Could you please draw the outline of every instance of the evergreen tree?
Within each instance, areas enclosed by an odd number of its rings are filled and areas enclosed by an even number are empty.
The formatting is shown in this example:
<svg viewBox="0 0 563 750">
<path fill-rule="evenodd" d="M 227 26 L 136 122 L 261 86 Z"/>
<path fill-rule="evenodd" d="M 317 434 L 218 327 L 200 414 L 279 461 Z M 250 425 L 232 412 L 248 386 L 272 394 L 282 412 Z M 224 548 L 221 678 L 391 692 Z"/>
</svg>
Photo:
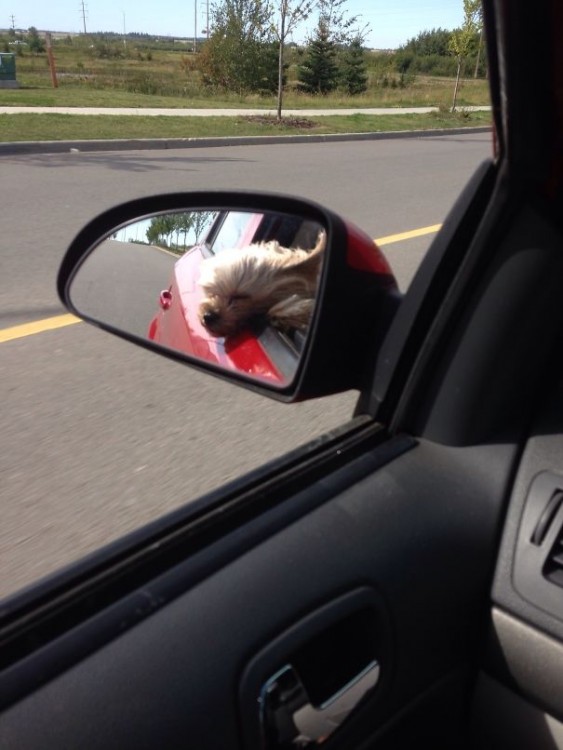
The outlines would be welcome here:
<svg viewBox="0 0 563 750">
<path fill-rule="evenodd" d="M 368 76 L 366 70 L 366 64 L 363 47 L 360 39 L 356 37 L 345 50 L 342 55 L 340 71 L 340 78 L 341 84 L 347 93 L 351 95 L 357 95 L 366 91 L 368 87 Z"/>
<path fill-rule="evenodd" d="M 336 45 L 330 38 L 329 31 L 325 23 L 321 20 L 317 28 L 315 37 L 308 43 L 305 60 L 298 70 L 298 78 L 301 90 L 315 94 L 325 94 L 337 88 L 339 75 L 336 59 Z"/>
</svg>

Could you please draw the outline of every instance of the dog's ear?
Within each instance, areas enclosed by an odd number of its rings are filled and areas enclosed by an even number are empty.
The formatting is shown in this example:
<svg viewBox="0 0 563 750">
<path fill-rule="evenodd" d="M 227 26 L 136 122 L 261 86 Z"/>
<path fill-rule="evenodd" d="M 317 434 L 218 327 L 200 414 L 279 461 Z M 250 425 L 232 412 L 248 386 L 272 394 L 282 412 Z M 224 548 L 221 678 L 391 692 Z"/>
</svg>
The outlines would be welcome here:
<svg viewBox="0 0 563 750">
<path fill-rule="evenodd" d="M 295 329 L 302 330 L 306 328 L 310 323 L 314 307 L 315 300 L 310 298 L 301 298 L 297 295 L 293 295 L 279 302 L 268 310 L 268 319 L 271 325 L 281 330 L 290 330 Z"/>
<path fill-rule="evenodd" d="M 325 250 L 327 237 L 326 231 L 323 229 L 319 231 L 316 243 L 311 253 L 321 253 Z"/>
<path fill-rule="evenodd" d="M 312 283 L 316 282 L 320 272 L 323 258 L 323 253 L 326 243 L 326 236 L 323 232 L 323 237 L 318 240 L 316 245 L 308 254 L 304 255 L 304 251 L 295 252 L 295 262 L 286 265 L 279 273 L 295 276 L 296 275 Z"/>
</svg>

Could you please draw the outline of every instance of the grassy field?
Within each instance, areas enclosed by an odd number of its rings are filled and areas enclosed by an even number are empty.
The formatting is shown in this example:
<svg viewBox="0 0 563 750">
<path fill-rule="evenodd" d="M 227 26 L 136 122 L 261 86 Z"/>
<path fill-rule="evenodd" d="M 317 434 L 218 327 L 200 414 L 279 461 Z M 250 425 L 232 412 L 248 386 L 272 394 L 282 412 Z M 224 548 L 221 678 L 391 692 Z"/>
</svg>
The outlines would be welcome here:
<svg viewBox="0 0 563 750">
<path fill-rule="evenodd" d="M 417 106 L 439 106 L 440 111 L 431 115 L 366 116 L 322 116 L 307 119 L 284 118 L 281 124 L 267 118 L 218 117 L 214 118 L 77 116 L 25 114 L 0 115 L 0 141 L 109 139 L 114 138 L 189 138 L 221 136 L 287 134 L 299 132 L 314 134 L 426 129 L 490 124 L 489 113 L 464 113 L 463 106 L 489 104 L 488 83 L 484 80 L 464 80 L 458 98 L 459 113 L 452 114 L 447 111 L 451 103 L 454 83 L 452 79 L 418 75 L 405 80 L 393 70 L 389 56 L 378 53 L 368 53 L 369 89 L 364 95 L 349 97 L 336 93 L 324 96 L 305 95 L 295 90 L 296 71 L 300 52 L 289 50 L 288 86 L 284 96 L 284 109 L 351 108 Z M 198 58 L 185 44 L 155 39 L 149 43 L 81 37 L 56 40 L 54 47 L 59 86 L 53 88 L 46 54 L 26 51 L 16 57 L 18 89 L 0 89 L 0 106 L 183 108 L 253 108 L 276 109 L 275 96 L 245 95 L 211 92 L 202 85 L 198 68 Z"/>
<path fill-rule="evenodd" d="M 17 78 L 21 88 L 16 90 L 0 89 L 0 105 L 38 106 L 159 107 L 181 108 L 188 107 L 238 107 L 243 106 L 272 108 L 275 104 L 275 96 L 241 95 L 210 92 L 202 84 L 198 66 L 198 58 L 182 44 L 176 47 L 153 41 L 150 46 L 116 41 L 109 43 L 93 38 L 69 37 L 67 41 L 57 39 L 54 48 L 59 88 L 53 89 L 46 54 L 26 52 L 16 58 Z M 322 108 L 416 106 L 450 106 L 454 83 L 452 79 L 421 76 L 404 79 L 394 70 L 389 56 L 381 53 L 367 53 L 369 87 L 367 93 L 354 97 L 346 97 L 336 93 L 321 97 L 301 94 L 295 88 L 300 52 L 291 48 L 289 54 L 288 83 L 283 104 L 289 108 Z M 459 106 L 489 104 L 488 83 L 484 80 L 471 78 L 463 82 L 459 96 Z"/>
</svg>

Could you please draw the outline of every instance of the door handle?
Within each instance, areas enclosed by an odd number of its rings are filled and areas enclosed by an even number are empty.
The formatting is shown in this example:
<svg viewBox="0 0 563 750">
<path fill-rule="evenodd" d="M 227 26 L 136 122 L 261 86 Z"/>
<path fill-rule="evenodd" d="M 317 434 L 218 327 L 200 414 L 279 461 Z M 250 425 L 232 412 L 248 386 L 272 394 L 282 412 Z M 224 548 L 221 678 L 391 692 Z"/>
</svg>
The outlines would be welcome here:
<svg viewBox="0 0 563 750">
<path fill-rule="evenodd" d="M 260 695 L 261 719 L 266 748 L 308 748 L 321 744 L 328 739 L 358 705 L 368 692 L 377 685 L 380 674 L 380 664 L 374 659 L 364 669 L 333 695 L 318 706 L 313 705 L 295 668 L 291 665 L 286 665 L 265 683 Z"/>
</svg>

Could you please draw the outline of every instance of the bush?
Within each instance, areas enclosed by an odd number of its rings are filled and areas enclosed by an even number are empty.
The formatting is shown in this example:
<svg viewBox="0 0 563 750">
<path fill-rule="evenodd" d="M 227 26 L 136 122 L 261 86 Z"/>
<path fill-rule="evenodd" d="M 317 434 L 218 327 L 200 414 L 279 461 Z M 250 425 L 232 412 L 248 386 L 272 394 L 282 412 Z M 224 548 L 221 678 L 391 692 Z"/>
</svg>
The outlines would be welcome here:
<svg viewBox="0 0 563 750">
<path fill-rule="evenodd" d="M 29 28 L 27 36 L 27 43 L 30 51 L 37 54 L 45 51 L 45 46 L 43 42 L 39 36 L 38 32 L 36 28 L 32 26 Z"/>
<path fill-rule="evenodd" d="M 251 41 L 240 44 L 238 40 L 226 38 L 215 33 L 204 46 L 199 59 L 199 67 L 203 83 L 206 87 L 220 89 L 226 91 L 235 91 L 241 95 L 248 93 L 272 93 L 277 91 L 278 79 L 278 50 L 276 44 Z"/>
</svg>

